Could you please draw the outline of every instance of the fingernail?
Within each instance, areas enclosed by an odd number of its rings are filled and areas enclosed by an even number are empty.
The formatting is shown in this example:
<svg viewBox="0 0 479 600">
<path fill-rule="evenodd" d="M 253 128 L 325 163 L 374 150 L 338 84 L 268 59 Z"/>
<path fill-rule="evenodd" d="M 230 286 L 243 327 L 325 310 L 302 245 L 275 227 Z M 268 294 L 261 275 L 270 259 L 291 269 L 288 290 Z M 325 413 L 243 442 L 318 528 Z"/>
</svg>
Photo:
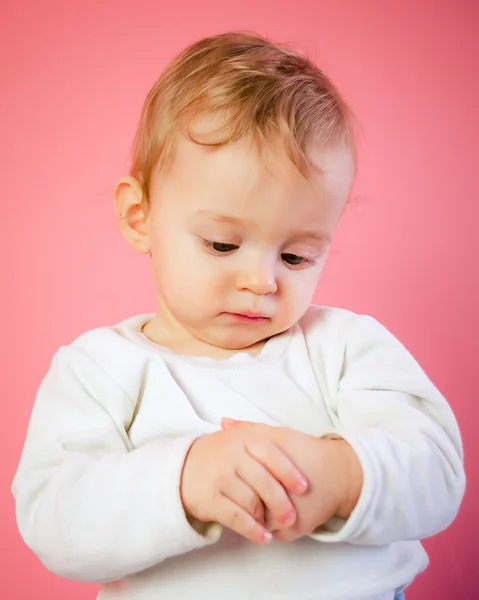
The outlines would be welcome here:
<svg viewBox="0 0 479 600">
<path fill-rule="evenodd" d="M 262 534 L 262 539 L 263 543 L 267 544 L 268 543 L 272 540 L 272 534 L 268 531 L 264 531 Z"/>
<path fill-rule="evenodd" d="M 296 513 L 293 509 L 286 514 L 282 520 L 284 525 L 288 525 L 287 526 L 291 524 L 295 521 L 296 517 Z"/>
<path fill-rule="evenodd" d="M 299 493 L 305 492 L 308 487 L 308 483 L 306 479 L 302 476 L 301 476 L 298 478 L 297 485 L 298 494 Z"/>
</svg>

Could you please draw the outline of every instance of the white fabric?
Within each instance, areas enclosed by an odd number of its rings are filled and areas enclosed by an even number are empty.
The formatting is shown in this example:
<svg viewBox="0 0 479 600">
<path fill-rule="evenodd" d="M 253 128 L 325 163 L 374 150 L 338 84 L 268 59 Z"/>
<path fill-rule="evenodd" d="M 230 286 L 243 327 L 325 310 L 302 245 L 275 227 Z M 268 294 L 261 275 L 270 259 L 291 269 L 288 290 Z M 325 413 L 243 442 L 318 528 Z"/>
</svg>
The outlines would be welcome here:
<svg viewBox="0 0 479 600">
<path fill-rule="evenodd" d="M 141 327 L 152 315 L 140 315 L 114 326 L 92 330 L 58 351 L 38 392 L 21 460 L 12 488 L 16 501 L 18 526 L 25 541 L 51 571 L 81 581 L 104 582 L 98 598 L 102 600 L 255 599 L 385 600 L 427 566 L 427 557 L 418 540 L 444 529 L 456 515 L 464 490 L 461 442 L 457 424 L 447 403 L 399 341 L 373 319 L 340 309 L 315 306 L 290 330 L 269 340 L 256 358 L 242 351 L 227 360 L 181 356 L 153 343 L 141 334 Z M 261 548 L 215 525 L 193 528 L 184 515 L 179 493 L 180 472 L 188 449 L 196 437 L 218 430 L 222 416 L 290 427 L 318 436 L 337 435 L 345 438 L 357 451 L 364 473 L 364 487 L 358 504 L 347 522 L 334 518 L 313 535 L 289 544 L 274 542 Z"/>
</svg>

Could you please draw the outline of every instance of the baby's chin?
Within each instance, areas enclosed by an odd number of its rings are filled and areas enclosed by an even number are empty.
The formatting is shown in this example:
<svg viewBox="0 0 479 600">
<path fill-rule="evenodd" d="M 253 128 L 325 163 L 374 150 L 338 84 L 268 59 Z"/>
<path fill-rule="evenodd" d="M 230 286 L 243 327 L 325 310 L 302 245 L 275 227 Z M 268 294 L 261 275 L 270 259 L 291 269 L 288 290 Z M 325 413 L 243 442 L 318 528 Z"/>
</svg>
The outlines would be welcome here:
<svg viewBox="0 0 479 600">
<path fill-rule="evenodd" d="M 250 331 L 242 331 L 238 329 L 234 331 L 220 332 L 215 332 L 214 336 L 205 335 L 202 340 L 204 342 L 219 349 L 227 351 L 253 351 L 255 350 L 259 352 L 266 342 L 271 338 L 285 331 L 289 327 L 281 328 L 283 329 L 266 327 L 263 331 L 254 332 Z"/>
</svg>

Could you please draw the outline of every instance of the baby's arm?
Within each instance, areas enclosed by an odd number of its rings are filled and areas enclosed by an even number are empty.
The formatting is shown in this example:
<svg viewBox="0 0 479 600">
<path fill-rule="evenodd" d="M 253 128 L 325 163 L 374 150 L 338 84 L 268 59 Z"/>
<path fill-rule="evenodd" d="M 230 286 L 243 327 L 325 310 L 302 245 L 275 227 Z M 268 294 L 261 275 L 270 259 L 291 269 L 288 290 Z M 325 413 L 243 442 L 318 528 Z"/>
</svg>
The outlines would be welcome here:
<svg viewBox="0 0 479 600">
<path fill-rule="evenodd" d="M 337 333 L 338 341 L 336 355 L 329 364 L 330 370 L 338 373 L 337 379 L 328 381 L 331 387 L 329 409 L 334 428 L 322 435 L 344 438 L 355 451 L 363 472 L 362 490 L 357 504 L 348 519 L 334 517 L 314 534 L 322 542 L 347 542 L 364 545 L 381 545 L 400 541 L 422 539 L 435 534 L 447 527 L 456 516 L 465 488 L 462 445 L 456 420 L 448 404 L 403 345 L 373 318 L 353 315 Z"/>
<path fill-rule="evenodd" d="M 26 442 L 12 488 L 16 500 L 17 522 L 24 540 L 50 570 L 70 579 L 100 582 L 114 580 L 151 566 L 172 555 L 179 554 L 215 541 L 218 536 L 217 528 L 205 528 L 204 536 L 197 533 L 185 517 L 179 493 L 180 477 L 185 456 L 196 435 L 156 439 L 137 449 L 132 448 L 126 432 L 132 421 L 135 404 L 83 351 L 71 346 L 59 350 L 39 390 L 30 421 Z"/>
</svg>

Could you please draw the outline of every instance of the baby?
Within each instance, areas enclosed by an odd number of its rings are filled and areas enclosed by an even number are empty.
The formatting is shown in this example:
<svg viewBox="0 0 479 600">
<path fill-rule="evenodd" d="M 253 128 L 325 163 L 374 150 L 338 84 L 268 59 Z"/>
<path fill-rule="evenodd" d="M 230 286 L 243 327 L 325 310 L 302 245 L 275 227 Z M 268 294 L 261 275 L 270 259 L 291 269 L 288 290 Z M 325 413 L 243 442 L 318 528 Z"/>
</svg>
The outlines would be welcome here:
<svg viewBox="0 0 479 600">
<path fill-rule="evenodd" d="M 86 333 L 57 352 L 36 398 L 21 460 L 13 484 L 20 533 L 48 569 L 70 579 L 102 583 L 97 599 L 146 600 L 161 599 L 394 600 L 428 563 L 419 539 L 438 533 L 454 519 L 464 493 L 461 437 L 450 407 L 405 348 L 374 319 L 337 308 L 310 305 L 353 182 L 356 160 L 351 112 L 327 77 L 305 57 L 253 34 L 231 33 L 204 39 L 192 45 L 170 64 L 146 98 L 134 146 L 131 174 L 121 179 L 115 193 L 116 216 L 123 236 L 136 251 L 150 256 L 157 301 L 156 314 L 144 314 Z"/>
</svg>

